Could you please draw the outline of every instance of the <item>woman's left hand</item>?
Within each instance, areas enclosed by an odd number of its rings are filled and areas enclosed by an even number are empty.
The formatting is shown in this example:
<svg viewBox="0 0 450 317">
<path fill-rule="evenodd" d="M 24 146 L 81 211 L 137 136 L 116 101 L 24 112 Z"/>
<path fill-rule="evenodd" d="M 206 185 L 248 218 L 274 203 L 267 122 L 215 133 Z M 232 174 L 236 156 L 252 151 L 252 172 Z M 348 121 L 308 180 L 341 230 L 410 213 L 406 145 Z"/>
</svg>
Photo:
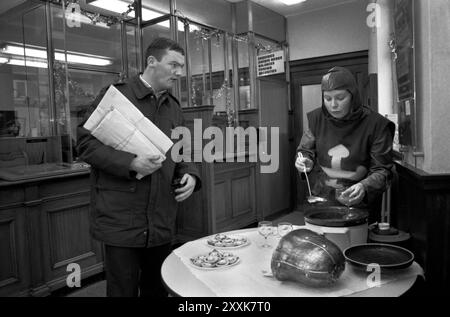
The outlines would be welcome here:
<svg viewBox="0 0 450 317">
<path fill-rule="evenodd" d="M 358 204 L 363 200 L 366 193 L 364 185 L 360 183 L 358 183 L 348 188 L 343 194 L 344 194 L 349 197 L 349 206 L 353 206 Z"/>
</svg>

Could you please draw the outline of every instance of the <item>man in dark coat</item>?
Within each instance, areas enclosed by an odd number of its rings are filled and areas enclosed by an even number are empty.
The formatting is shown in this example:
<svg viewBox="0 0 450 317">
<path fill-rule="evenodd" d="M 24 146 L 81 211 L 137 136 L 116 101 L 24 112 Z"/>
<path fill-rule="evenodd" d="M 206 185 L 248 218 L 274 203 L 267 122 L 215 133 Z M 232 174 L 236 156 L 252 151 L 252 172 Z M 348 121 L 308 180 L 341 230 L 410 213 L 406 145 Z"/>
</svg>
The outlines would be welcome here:
<svg viewBox="0 0 450 317">
<path fill-rule="evenodd" d="M 164 161 L 159 155 L 151 155 L 139 156 L 128 152 L 117 150 L 100 142 L 82 126 L 100 102 L 107 89 L 106 87 L 96 99 L 89 110 L 84 122 L 78 126 L 78 142 L 77 147 L 80 158 L 91 165 L 91 232 L 93 237 L 105 243 L 105 265 L 108 296 L 168 296 L 161 281 L 160 269 L 163 261 L 171 253 L 171 243 L 175 227 L 177 203 L 185 200 L 201 186 L 199 173 L 193 163 L 174 162 L 169 150 Z M 114 86 L 150 120 L 170 138 L 172 128 L 183 125 L 183 116 L 178 101 L 167 91 L 181 75 L 184 64 L 184 50 L 174 41 L 164 38 L 159 38 L 150 44 L 146 51 L 146 67 L 144 73 Z M 181 187 L 172 191 L 171 184 L 174 178 L 181 178 Z M 137 174 L 146 175 L 141 180 L 136 179 Z"/>
</svg>

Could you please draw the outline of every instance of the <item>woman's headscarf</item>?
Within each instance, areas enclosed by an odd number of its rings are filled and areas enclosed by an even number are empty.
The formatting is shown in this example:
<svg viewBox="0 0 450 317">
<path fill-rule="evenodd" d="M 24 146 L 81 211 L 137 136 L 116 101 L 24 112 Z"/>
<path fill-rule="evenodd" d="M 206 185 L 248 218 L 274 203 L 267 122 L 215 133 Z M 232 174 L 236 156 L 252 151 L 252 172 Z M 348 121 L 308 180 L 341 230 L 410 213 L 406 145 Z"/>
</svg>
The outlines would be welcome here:
<svg viewBox="0 0 450 317">
<path fill-rule="evenodd" d="M 362 104 L 358 87 L 355 78 L 351 72 L 347 69 L 343 67 L 336 66 L 331 69 L 323 76 L 321 84 L 322 94 L 322 109 L 325 115 L 331 120 L 335 122 L 347 122 L 357 120 L 359 120 L 365 112 Z M 323 92 L 331 90 L 346 90 L 350 92 L 352 96 L 352 100 L 350 109 L 348 114 L 343 118 L 339 119 L 335 118 L 329 113 L 324 104 L 323 99 Z"/>
</svg>

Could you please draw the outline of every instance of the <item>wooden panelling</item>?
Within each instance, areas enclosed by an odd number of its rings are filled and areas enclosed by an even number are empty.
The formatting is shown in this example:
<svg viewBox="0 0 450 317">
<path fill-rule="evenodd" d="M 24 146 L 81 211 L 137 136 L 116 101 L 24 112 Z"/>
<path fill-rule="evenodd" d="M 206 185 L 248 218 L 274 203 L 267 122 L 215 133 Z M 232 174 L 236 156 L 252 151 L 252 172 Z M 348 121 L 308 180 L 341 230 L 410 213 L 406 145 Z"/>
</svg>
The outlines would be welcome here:
<svg viewBox="0 0 450 317">
<path fill-rule="evenodd" d="M 71 193 L 67 193 L 59 199 L 52 198 L 52 199 L 47 198 L 42 206 L 41 213 L 41 219 L 42 227 L 41 238 L 44 243 L 44 269 L 46 278 L 51 290 L 65 284 L 65 278 L 67 275 L 67 266 L 71 263 L 76 263 L 80 265 L 82 272 L 86 274 L 86 270 L 102 261 L 101 247 L 100 244 L 92 239 L 89 233 L 89 194 L 86 192 L 81 194 Z M 71 184 L 71 189 L 74 189 Z"/>
<path fill-rule="evenodd" d="M 398 182 L 394 189 L 394 205 L 392 218 L 395 226 L 402 230 L 410 233 L 412 237 L 411 246 L 417 261 L 425 269 L 426 283 L 429 294 L 441 295 L 450 292 L 450 175 L 431 175 L 407 165 L 397 162 L 396 167 L 398 175 Z"/>
<path fill-rule="evenodd" d="M 241 228 L 254 222 L 256 222 L 257 218 L 255 197 L 256 193 L 255 184 L 255 168 L 256 164 L 252 163 L 215 163 L 215 171 L 214 202 L 217 227 L 217 232 Z"/>
<path fill-rule="evenodd" d="M 0 287 L 16 282 L 18 279 L 18 271 L 17 267 L 18 259 L 16 247 L 15 234 L 15 229 L 14 231 L 15 223 L 14 218 L 5 218 L 0 220 L 0 247 L 2 259 L 0 262 Z"/>
<path fill-rule="evenodd" d="M 53 268 L 57 268 L 68 264 L 68 262 L 75 258 L 80 259 L 80 255 L 88 256 L 92 256 L 91 241 L 89 233 L 89 205 L 83 204 L 77 206 L 67 207 L 57 210 L 51 210 L 47 211 L 47 218 L 49 229 L 49 236 L 51 255 L 51 260 Z"/>
<path fill-rule="evenodd" d="M 24 209 L 15 208 L 17 209 L 5 210 L 0 211 L 0 296 L 23 295 L 28 287 L 29 283 L 29 276 L 27 266 L 28 256 L 26 252 L 26 234 L 24 222 Z"/>
<path fill-rule="evenodd" d="M 82 279 L 103 270 L 103 258 L 102 245 L 90 237 L 89 228 L 89 173 L 75 175 L 64 175 L 14 183 L 9 186 L 6 182 L 1 183 L 0 210 L 0 296 L 19 296 L 23 295 L 40 296 L 49 295 L 51 291 L 66 286 L 67 264 L 76 263 L 80 265 Z"/>
<path fill-rule="evenodd" d="M 230 210 L 229 206 L 230 202 L 226 199 L 230 197 L 229 190 L 229 183 L 224 179 L 217 179 L 214 188 L 214 204 L 216 215 L 216 221 L 221 222 L 226 220 L 228 216 L 226 212 Z"/>
</svg>

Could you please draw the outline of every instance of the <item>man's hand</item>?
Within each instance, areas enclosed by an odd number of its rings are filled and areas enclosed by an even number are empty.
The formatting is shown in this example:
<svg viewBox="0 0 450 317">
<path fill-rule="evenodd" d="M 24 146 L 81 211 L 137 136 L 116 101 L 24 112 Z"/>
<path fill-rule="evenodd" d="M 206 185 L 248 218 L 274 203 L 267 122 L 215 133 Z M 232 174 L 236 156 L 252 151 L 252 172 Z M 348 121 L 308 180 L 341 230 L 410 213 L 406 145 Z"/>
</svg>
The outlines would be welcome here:
<svg viewBox="0 0 450 317">
<path fill-rule="evenodd" d="M 175 199 L 177 202 L 181 202 L 188 198 L 193 192 L 195 188 L 196 184 L 196 178 L 192 176 L 189 174 L 184 174 L 180 182 L 180 184 L 184 185 L 183 187 L 175 189 L 174 191 L 177 195 L 176 194 Z"/>
<path fill-rule="evenodd" d="M 349 206 L 353 206 L 359 204 L 363 199 L 366 193 L 364 185 L 360 183 L 358 183 L 348 188 L 342 195 L 348 196 L 349 198 Z"/>
<path fill-rule="evenodd" d="M 142 155 L 135 158 L 134 158 L 130 165 L 130 170 L 134 171 L 144 176 L 151 174 L 160 168 L 161 168 L 164 158 L 162 156 L 158 155 Z"/>
</svg>

